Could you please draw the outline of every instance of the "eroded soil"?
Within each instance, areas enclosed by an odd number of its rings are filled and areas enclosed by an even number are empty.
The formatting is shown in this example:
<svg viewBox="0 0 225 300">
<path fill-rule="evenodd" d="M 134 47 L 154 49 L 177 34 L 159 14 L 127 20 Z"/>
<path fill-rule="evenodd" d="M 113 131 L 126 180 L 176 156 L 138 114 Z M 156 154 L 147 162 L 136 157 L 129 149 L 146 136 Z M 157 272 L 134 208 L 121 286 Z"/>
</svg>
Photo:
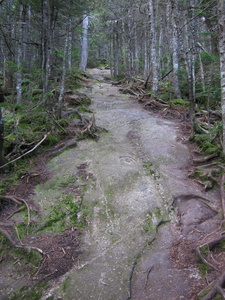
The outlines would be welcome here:
<svg viewBox="0 0 225 300">
<path fill-rule="evenodd" d="M 62 234 L 53 236 L 41 235 L 35 237 L 34 245 L 38 247 L 45 245 L 44 251 L 50 251 L 48 259 L 43 262 L 44 269 L 35 271 L 46 280 L 50 279 L 48 291 L 42 293 L 42 299 L 104 299 L 111 300 L 120 299 L 153 300 L 198 299 L 198 294 L 207 283 L 206 277 L 202 276 L 196 257 L 196 247 L 204 241 L 209 234 L 219 227 L 221 221 L 218 213 L 220 205 L 219 195 L 216 190 L 205 193 L 200 186 L 187 176 L 192 160 L 191 153 L 184 135 L 181 130 L 181 126 L 187 126 L 179 120 L 165 119 L 151 112 L 144 110 L 134 97 L 121 94 L 118 87 L 111 84 L 109 70 L 89 70 L 95 80 L 83 90 L 93 101 L 91 108 L 95 115 L 96 124 L 109 132 L 101 135 L 99 141 L 87 140 L 79 142 L 76 148 L 63 152 L 48 163 L 43 174 L 51 174 L 50 178 L 46 175 L 44 183 L 40 181 L 30 199 L 38 208 L 42 216 L 49 213 L 50 204 L 60 202 L 63 194 L 68 193 L 76 198 L 80 196 L 79 186 L 70 186 L 69 190 L 64 188 L 52 189 L 59 184 L 58 179 L 66 178 L 83 174 L 82 181 L 86 187 L 82 199 L 82 204 L 89 208 L 88 225 L 81 234 L 74 228 L 70 228 Z M 9 299 L 15 289 L 25 284 L 20 277 L 8 281 L 9 272 L 2 263 L 1 268 L 0 287 L 3 295 L 0 299 Z M 51 261 L 51 250 L 54 254 Z"/>
</svg>

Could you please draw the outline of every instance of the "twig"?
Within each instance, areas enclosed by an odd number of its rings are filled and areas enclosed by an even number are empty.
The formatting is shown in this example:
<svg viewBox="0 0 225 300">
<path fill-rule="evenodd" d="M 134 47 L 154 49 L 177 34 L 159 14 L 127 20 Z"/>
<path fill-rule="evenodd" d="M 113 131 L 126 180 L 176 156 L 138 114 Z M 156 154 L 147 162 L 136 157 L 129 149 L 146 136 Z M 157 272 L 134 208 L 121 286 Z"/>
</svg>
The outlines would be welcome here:
<svg viewBox="0 0 225 300">
<path fill-rule="evenodd" d="M 23 154 L 17 158 L 1 166 L 0 165 L 0 169 L 1 169 L 14 162 L 20 159 L 30 153 L 34 151 L 47 137 L 47 134 L 45 134 L 42 140 L 35 145 L 35 147 L 34 147 L 30 150 Z"/>
<path fill-rule="evenodd" d="M 37 278 L 34 278 L 37 276 L 45 262 L 46 258 L 44 257 L 41 263 L 38 268 L 37 272 L 34 274 L 33 279 L 33 280 Z"/>
<path fill-rule="evenodd" d="M 17 236 L 20 243 L 20 244 L 24 246 L 24 245 L 21 240 L 19 234 L 18 230 L 16 226 L 14 226 L 14 227 L 16 231 Z"/>
</svg>

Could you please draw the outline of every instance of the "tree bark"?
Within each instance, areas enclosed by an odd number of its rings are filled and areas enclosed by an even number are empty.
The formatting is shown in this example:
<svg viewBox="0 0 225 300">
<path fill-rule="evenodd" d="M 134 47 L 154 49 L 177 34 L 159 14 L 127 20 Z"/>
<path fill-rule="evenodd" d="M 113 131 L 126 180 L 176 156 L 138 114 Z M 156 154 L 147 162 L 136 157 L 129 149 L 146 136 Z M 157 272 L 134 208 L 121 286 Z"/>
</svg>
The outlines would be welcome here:
<svg viewBox="0 0 225 300">
<path fill-rule="evenodd" d="M 18 29 L 18 34 L 17 53 L 17 69 L 18 67 L 16 74 L 16 82 L 17 100 L 17 104 L 20 104 L 22 101 L 22 67 L 23 45 L 23 18 L 23 6 L 21 3 L 19 6 L 19 10 Z"/>
<path fill-rule="evenodd" d="M 179 66 L 179 58 L 178 60 L 179 53 L 178 55 L 179 45 L 178 36 L 177 19 L 178 7 L 177 2 L 176 0 L 172 0 L 171 2 L 172 6 L 172 29 L 173 27 L 172 37 L 173 57 L 173 78 L 174 94 L 176 98 L 181 98 L 181 94 L 180 89 L 178 74 Z"/>
<path fill-rule="evenodd" d="M 0 108 L 0 166 L 3 166 L 6 162 L 4 158 L 4 123 L 2 115 L 1 106 Z M 0 103 L 4 102 L 4 96 L 3 92 L 0 87 Z M 4 169 L 2 169 L 1 171 L 0 169 L 0 173 L 3 173 Z"/>
<path fill-rule="evenodd" d="M 68 54 L 68 48 L 69 34 L 69 30 L 67 34 L 66 34 L 64 47 L 63 62 L 63 71 L 62 75 L 61 86 L 59 98 L 58 103 L 58 117 L 61 118 L 62 112 L 62 106 L 63 98 L 65 87 L 66 70 L 66 66 Z"/>
<path fill-rule="evenodd" d="M 71 69 L 72 67 L 72 41 L 73 43 L 72 34 L 72 21 L 70 16 L 69 20 L 69 24 L 68 39 L 68 69 Z"/>
<path fill-rule="evenodd" d="M 152 88 L 153 92 L 157 92 L 158 91 L 159 81 L 158 67 L 157 50 L 157 40 L 155 18 L 155 1 L 153 0 L 149 0 L 149 7 L 150 19 L 150 23 L 151 43 L 151 59 L 152 79 Z"/>
<path fill-rule="evenodd" d="M 220 64 L 221 84 L 221 101 L 222 111 L 223 131 L 223 153 L 225 156 L 225 1 L 223 0 L 218 0 L 218 13 L 219 33 L 219 42 L 220 60 Z"/>
<path fill-rule="evenodd" d="M 50 25 L 50 11 L 49 0 L 43 0 L 42 3 L 42 44 L 41 42 L 42 48 L 42 69 L 44 73 L 43 80 L 43 104 L 47 104 L 46 92 L 47 94 L 49 87 L 50 65 L 50 56 L 51 46 Z"/>
<path fill-rule="evenodd" d="M 82 71 L 86 71 L 88 56 L 88 33 L 89 17 L 86 15 L 84 15 L 83 20 L 83 26 L 82 24 L 83 29 L 82 44 L 81 57 L 80 68 Z"/>
</svg>

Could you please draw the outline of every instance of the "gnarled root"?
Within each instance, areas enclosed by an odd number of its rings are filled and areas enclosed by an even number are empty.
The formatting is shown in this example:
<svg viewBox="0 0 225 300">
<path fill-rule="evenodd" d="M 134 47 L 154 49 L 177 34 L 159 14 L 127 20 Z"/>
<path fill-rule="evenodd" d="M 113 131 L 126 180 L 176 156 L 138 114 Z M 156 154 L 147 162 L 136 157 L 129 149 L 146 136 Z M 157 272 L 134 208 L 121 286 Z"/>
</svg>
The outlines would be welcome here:
<svg viewBox="0 0 225 300">
<path fill-rule="evenodd" d="M 222 297 L 222 299 L 225 299 L 225 293 L 222 287 L 223 287 L 223 286 L 225 282 L 225 271 L 219 278 L 216 282 L 214 286 L 206 295 L 206 296 L 203 297 L 202 300 L 212 300 L 212 298 L 216 295 L 217 291 Z"/>
</svg>

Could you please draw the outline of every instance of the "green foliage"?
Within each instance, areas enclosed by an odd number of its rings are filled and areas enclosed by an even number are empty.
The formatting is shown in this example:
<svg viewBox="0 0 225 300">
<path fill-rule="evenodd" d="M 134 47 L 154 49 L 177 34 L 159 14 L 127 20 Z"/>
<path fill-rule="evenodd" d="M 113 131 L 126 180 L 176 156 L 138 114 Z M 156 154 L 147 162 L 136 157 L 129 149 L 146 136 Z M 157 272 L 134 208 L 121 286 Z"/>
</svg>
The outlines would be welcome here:
<svg viewBox="0 0 225 300">
<path fill-rule="evenodd" d="M 42 297 L 43 291 L 46 289 L 47 281 L 42 281 L 44 282 L 39 283 L 34 286 L 25 286 L 20 289 L 17 293 L 12 293 L 10 296 L 9 300 L 25 300 L 29 299 L 36 300 L 40 300 Z"/>
<path fill-rule="evenodd" d="M 155 174 L 155 170 L 153 168 L 153 164 L 151 162 L 147 161 L 143 163 L 143 167 L 146 171 L 147 175 L 154 175 Z"/>
<path fill-rule="evenodd" d="M 72 68 L 74 69 L 68 70 L 66 80 L 66 85 L 73 88 L 77 89 L 82 87 L 81 81 L 83 80 L 82 76 L 86 76 L 86 74 L 80 70 L 76 68 Z"/>
<path fill-rule="evenodd" d="M 204 279 L 206 277 L 208 270 L 209 272 L 209 267 L 208 266 L 204 264 L 200 264 L 199 268 L 200 270 L 200 274 Z"/>
<path fill-rule="evenodd" d="M 23 149 L 27 147 L 28 144 L 36 143 L 42 138 L 44 134 L 48 133 L 48 137 L 45 141 L 43 145 L 45 146 L 52 146 L 59 141 L 59 140 L 65 133 L 52 119 L 51 115 L 45 110 L 43 110 L 43 107 L 39 107 L 29 110 L 23 105 L 17 105 L 16 110 L 11 108 L 4 109 L 5 135 L 5 144 L 4 150 L 6 156 L 12 150 L 16 153 L 21 153 Z M 68 120 L 62 119 L 58 121 L 61 127 L 66 128 L 68 127 Z"/>
<path fill-rule="evenodd" d="M 63 127 L 63 128 L 67 128 L 69 125 L 69 124 L 68 120 L 64 119 L 59 119 L 58 121 L 59 125 Z"/>
<path fill-rule="evenodd" d="M 189 109 L 190 105 L 190 102 L 182 99 L 174 99 L 170 101 L 171 104 L 176 106 L 183 107 L 188 107 Z"/>
<path fill-rule="evenodd" d="M 205 125 L 205 129 L 209 131 L 208 133 L 196 133 L 194 136 L 194 140 L 205 153 L 206 154 L 214 154 L 212 153 L 220 154 L 222 151 L 222 146 L 220 142 L 222 134 L 222 122 L 217 121 L 215 121 L 212 127 L 207 127 L 207 129 Z"/>
<path fill-rule="evenodd" d="M 201 61 L 203 66 L 204 78 L 204 85 L 203 87 L 202 78 L 199 56 L 196 60 L 196 78 L 198 79 L 196 82 L 196 103 L 204 109 L 218 109 L 220 106 L 221 91 L 220 82 L 220 71 L 219 56 L 203 51 L 200 55 L 201 55 Z"/>
</svg>

